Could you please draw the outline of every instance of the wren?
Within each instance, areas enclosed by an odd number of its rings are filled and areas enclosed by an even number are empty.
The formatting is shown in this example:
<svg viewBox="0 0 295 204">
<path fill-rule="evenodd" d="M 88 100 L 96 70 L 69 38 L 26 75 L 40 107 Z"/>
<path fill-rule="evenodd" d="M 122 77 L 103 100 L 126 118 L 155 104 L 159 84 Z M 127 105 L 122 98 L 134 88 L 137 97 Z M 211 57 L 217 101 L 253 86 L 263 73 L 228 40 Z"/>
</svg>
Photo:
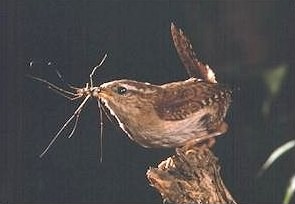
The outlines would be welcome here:
<svg viewBox="0 0 295 204">
<path fill-rule="evenodd" d="M 111 114 L 115 116 L 120 126 L 128 135 L 133 140 L 142 146 L 148 148 L 167 148 L 183 146 L 190 142 L 197 143 L 222 134 L 226 132 L 228 127 L 224 120 L 231 101 L 231 91 L 227 86 L 217 83 L 214 73 L 210 67 L 198 61 L 189 41 L 180 29 L 177 29 L 174 24 L 171 24 L 171 32 L 176 49 L 186 69 L 191 77 L 187 80 L 157 85 L 130 80 L 117 80 L 105 83 L 99 86 L 94 95 L 99 100 L 110 110 Z M 198 71 L 202 78 L 198 78 L 192 75 Z"/>
</svg>

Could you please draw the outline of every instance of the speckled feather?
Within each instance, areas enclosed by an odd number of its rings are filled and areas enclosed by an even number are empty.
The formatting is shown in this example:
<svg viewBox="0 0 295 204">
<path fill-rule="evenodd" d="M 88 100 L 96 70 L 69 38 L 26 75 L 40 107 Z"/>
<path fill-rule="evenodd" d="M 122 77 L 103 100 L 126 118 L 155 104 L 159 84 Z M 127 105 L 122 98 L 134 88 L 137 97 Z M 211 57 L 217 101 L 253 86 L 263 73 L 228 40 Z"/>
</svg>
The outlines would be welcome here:
<svg viewBox="0 0 295 204">
<path fill-rule="evenodd" d="M 215 79 L 215 75 L 211 68 L 210 69 L 209 65 L 204 64 L 198 60 L 194 51 L 192 45 L 189 40 L 184 34 L 182 30 L 177 28 L 172 22 L 171 24 L 171 33 L 174 44 L 177 52 L 180 58 L 190 77 L 194 77 L 203 79 L 205 81 L 213 83 L 217 83 L 217 80 Z M 202 75 L 199 78 L 198 75 Z"/>
<path fill-rule="evenodd" d="M 214 83 L 209 83 L 191 78 L 191 80 L 184 81 L 182 85 L 180 84 L 172 89 L 170 88 L 166 89 L 167 85 L 163 85 L 163 92 L 160 100 L 156 100 L 155 105 L 156 112 L 157 112 L 159 117 L 164 120 L 181 120 L 186 118 L 203 108 L 212 106 L 212 108 L 214 104 L 226 105 L 225 104 L 230 102 L 230 97 L 231 91 L 225 86 L 220 84 Z"/>
</svg>

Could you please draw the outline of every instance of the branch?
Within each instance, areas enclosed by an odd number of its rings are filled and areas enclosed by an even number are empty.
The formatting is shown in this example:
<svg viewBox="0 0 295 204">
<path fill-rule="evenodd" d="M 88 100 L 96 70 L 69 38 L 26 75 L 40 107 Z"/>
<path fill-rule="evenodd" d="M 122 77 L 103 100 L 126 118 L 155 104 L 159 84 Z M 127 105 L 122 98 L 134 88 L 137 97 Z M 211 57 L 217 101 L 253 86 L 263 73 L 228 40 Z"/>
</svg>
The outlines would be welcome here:
<svg viewBox="0 0 295 204">
<path fill-rule="evenodd" d="M 225 186 L 220 176 L 220 167 L 218 164 L 218 160 L 207 146 L 202 146 L 198 148 L 187 150 L 184 148 L 176 148 L 176 154 L 161 162 L 158 166 L 158 168 L 150 168 L 147 172 L 147 177 L 151 185 L 159 191 L 162 196 L 164 203 L 181 203 L 185 204 L 190 203 L 196 203 L 200 204 L 207 203 L 221 204 L 222 203 L 231 204 L 236 204 L 236 203 Z"/>
</svg>

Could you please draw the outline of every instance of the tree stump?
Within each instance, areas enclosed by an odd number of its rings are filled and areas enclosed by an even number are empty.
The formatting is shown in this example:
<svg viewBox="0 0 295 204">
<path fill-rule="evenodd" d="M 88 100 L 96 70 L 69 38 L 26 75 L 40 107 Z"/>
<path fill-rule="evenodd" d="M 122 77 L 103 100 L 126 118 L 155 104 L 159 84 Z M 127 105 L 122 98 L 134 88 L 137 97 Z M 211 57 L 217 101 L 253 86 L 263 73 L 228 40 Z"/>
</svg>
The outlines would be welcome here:
<svg viewBox="0 0 295 204">
<path fill-rule="evenodd" d="M 161 162 L 158 166 L 158 168 L 150 168 L 147 172 L 147 177 L 151 185 L 157 189 L 162 196 L 164 203 L 170 203 L 185 204 L 189 203 L 206 204 L 219 204 L 223 203 L 230 204 L 237 204 L 225 186 L 220 176 L 220 167 L 218 164 L 218 160 L 207 146 L 203 146 L 201 147 L 188 150 L 184 148 L 176 148 L 176 154 Z"/>
</svg>

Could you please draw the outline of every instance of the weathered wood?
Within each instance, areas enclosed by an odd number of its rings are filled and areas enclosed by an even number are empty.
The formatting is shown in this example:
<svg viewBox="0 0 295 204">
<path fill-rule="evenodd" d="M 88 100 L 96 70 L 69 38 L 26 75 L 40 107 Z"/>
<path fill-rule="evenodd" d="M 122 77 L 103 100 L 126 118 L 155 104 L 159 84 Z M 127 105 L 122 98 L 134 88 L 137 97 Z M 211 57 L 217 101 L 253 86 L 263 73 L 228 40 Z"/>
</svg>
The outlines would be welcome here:
<svg viewBox="0 0 295 204">
<path fill-rule="evenodd" d="M 176 149 L 176 154 L 161 162 L 158 166 L 158 168 L 150 168 L 147 172 L 147 177 L 150 182 L 150 184 L 158 190 L 162 196 L 164 203 L 170 203 L 185 204 L 190 203 L 205 204 L 219 204 L 223 203 L 230 204 L 230 203 L 235 204 L 236 203 L 224 184 L 220 175 L 220 167 L 218 163 L 218 160 L 207 146 L 203 146 L 198 148 L 188 150 L 184 148 L 180 148 Z"/>
</svg>

